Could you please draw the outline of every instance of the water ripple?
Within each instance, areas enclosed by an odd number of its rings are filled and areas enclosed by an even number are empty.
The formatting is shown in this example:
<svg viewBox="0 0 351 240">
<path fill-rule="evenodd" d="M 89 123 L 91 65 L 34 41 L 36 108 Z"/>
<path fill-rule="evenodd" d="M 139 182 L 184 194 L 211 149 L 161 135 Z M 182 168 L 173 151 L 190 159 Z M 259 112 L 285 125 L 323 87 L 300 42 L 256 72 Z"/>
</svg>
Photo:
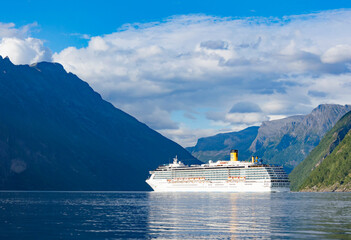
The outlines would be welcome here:
<svg viewBox="0 0 351 240">
<path fill-rule="evenodd" d="M 239 238 L 272 239 L 350 239 L 351 227 L 351 193 L 290 193 L 286 194 L 202 193 L 171 193 L 139 192 L 0 192 L 0 239 L 118 239 L 123 238 L 146 239 L 234 239 Z"/>
</svg>

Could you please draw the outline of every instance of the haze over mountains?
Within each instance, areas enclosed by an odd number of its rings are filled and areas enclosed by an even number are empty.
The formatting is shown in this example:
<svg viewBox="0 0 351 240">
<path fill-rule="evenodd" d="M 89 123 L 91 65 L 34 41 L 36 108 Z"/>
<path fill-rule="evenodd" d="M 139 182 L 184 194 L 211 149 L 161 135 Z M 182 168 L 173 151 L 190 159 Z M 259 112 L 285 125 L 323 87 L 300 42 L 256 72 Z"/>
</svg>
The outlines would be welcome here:
<svg viewBox="0 0 351 240">
<path fill-rule="evenodd" d="M 310 114 L 293 116 L 278 120 L 263 122 L 261 126 L 257 129 L 257 134 L 249 128 L 238 132 L 219 134 L 211 137 L 199 139 L 195 147 L 187 148 L 194 156 L 203 161 L 214 160 L 218 160 L 222 158 L 224 153 L 228 154 L 228 150 L 232 148 L 239 148 L 239 159 L 248 159 L 250 155 L 261 156 L 267 163 L 274 164 L 283 165 L 286 171 L 289 172 L 300 163 L 319 142 L 326 132 L 332 128 L 341 117 L 351 110 L 351 105 L 322 104 L 313 110 Z M 231 138 L 243 132 L 247 132 L 247 138 L 234 141 Z M 213 146 L 218 146 L 214 150 Z"/>
<path fill-rule="evenodd" d="M 198 139 L 197 146 L 185 148 L 200 160 L 204 162 L 208 162 L 210 160 L 229 160 L 229 154 L 230 150 L 234 148 L 239 150 L 240 159 L 246 159 L 250 158 L 251 154 L 249 149 L 252 143 L 255 139 L 258 133 L 259 127 L 253 126 L 237 132 L 223 133 L 218 134 L 214 136 L 203 138 Z"/>
<path fill-rule="evenodd" d="M 144 190 L 149 189 L 145 182 L 149 170 L 169 161 L 176 155 L 181 160 L 188 164 L 200 163 L 195 158 L 179 145 L 161 135 L 136 119 L 103 100 L 100 95 L 92 90 L 87 83 L 79 79 L 76 75 L 66 72 L 60 64 L 44 62 L 29 66 L 12 64 L 9 59 L 0 57 L 0 189 L 35 190 Z"/>
</svg>

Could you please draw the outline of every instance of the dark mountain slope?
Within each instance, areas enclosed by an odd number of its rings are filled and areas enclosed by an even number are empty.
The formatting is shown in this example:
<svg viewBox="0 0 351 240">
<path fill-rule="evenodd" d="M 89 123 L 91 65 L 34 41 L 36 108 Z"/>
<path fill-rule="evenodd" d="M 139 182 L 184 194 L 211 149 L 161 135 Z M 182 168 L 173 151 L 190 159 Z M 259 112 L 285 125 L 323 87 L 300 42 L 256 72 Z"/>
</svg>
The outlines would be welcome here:
<svg viewBox="0 0 351 240">
<path fill-rule="evenodd" d="M 166 163 L 176 155 L 185 163 L 200 163 L 180 146 L 166 138 L 104 100 L 85 83 L 73 74 L 65 72 L 62 66 L 56 63 L 40 63 L 31 66 L 25 65 L 13 65 L 8 58 L 0 59 L 0 189 L 47 190 L 140 190 L 149 189 L 145 183 L 148 172 L 162 163 Z"/>
<path fill-rule="evenodd" d="M 252 142 L 255 138 L 259 127 L 250 127 L 238 132 L 235 132 L 218 134 L 214 136 L 204 138 L 200 138 L 197 143 L 196 146 L 187 148 L 186 149 L 194 155 L 194 156 L 202 161 L 206 162 L 209 160 L 229 160 L 229 153 L 232 148 L 239 149 L 239 156 L 241 160 L 247 159 L 252 155 L 248 150 Z"/>
<path fill-rule="evenodd" d="M 317 147 L 313 149 L 303 162 L 300 163 L 292 172 L 289 177 L 291 181 L 291 190 L 302 190 L 300 189 L 317 191 L 320 190 L 334 190 L 344 186 L 339 186 L 347 183 L 351 184 L 350 179 L 351 175 L 351 161 L 350 163 L 351 155 L 351 112 L 349 112 L 337 122 L 337 123 L 323 138 Z M 351 185 L 348 187 L 351 191 Z"/>
</svg>

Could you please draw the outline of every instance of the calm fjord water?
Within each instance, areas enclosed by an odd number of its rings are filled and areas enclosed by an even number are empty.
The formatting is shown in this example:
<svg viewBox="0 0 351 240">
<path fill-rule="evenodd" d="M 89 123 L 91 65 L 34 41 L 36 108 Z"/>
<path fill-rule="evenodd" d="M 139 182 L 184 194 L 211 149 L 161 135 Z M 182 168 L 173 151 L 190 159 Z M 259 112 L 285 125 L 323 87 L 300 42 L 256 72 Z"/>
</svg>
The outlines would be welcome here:
<svg viewBox="0 0 351 240">
<path fill-rule="evenodd" d="M 152 238 L 195 239 L 276 238 L 276 239 L 289 238 L 294 239 L 299 238 L 351 239 L 351 193 L 265 193 L 259 194 L 249 193 L 245 194 L 231 193 L 166 193 L 144 192 L 0 192 L 0 239 L 110 239 L 131 238 L 148 239 Z"/>
</svg>

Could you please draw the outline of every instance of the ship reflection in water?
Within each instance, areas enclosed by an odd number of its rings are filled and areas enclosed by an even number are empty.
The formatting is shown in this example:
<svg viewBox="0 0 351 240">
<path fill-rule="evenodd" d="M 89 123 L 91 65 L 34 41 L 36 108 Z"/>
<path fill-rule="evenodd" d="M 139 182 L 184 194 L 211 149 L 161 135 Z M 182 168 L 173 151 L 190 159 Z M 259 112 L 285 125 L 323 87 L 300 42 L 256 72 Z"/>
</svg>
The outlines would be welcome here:
<svg viewBox="0 0 351 240">
<path fill-rule="evenodd" d="M 168 193 L 146 192 L 0 192 L 0 239 L 149 239 L 203 239 L 274 238 L 278 239 L 285 238 L 295 239 L 300 238 L 310 239 L 317 238 L 345 239 L 351 236 L 351 193 Z"/>
<path fill-rule="evenodd" d="M 149 197 L 151 205 L 149 207 L 148 228 L 149 226 L 150 237 L 166 237 L 186 239 L 193 238 L 222 238 L 255 237 L 272 236 L 272 224 L 274 224 L 274 216 L 272 220 L 271 206 L 263 202 L 271 202 L 272 195 L 267 193 L 257 194 L 219 193 L 193 193 L 189 194 L 181 193 L 150 193 Z M 284 216 L 290 209 L 285 209 Z"/>
<path fill-rule="evenodd" d="M 312 193 L 277 193 L 273 194 L 265 193 L 194 193 L 190 194 L 180 193 L 158 193 L 152 192 L 149 196 L 149 202 L 148 231 L 151 238 L 175 238 L 179 239 L 202 238 L 230 239 L 245 238 L 311 238 L 345 238 L 351 234 L 351 212 L 350 208 L 351 194 L 338 194 L 328 193 L 324 194 Z"/>
</svg>

